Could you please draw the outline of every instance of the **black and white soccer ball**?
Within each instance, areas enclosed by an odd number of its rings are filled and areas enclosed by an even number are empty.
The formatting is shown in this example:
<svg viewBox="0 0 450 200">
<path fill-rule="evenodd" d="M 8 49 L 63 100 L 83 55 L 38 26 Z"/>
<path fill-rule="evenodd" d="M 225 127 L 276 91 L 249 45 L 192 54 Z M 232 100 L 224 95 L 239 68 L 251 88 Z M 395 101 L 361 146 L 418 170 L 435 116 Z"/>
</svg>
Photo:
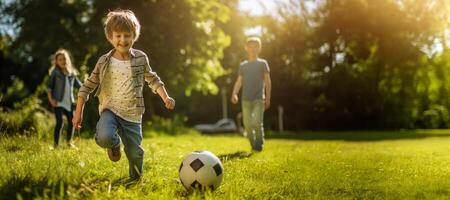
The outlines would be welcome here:
<svg viewBox="0 0 450 200">
<path fill-rule="evenodd" d="M 181 182 L 186 189 L 199 189 L 203 190 L 208 189 L 214 190 L 218 188 L 222 182 L 223 174 L 224 170 L 221 162 L 219 158 L 212 153 L 208 151 L 194 151 L 185 158 L 182 162 L 179 169 L 179 177 Z"/>
</svg>

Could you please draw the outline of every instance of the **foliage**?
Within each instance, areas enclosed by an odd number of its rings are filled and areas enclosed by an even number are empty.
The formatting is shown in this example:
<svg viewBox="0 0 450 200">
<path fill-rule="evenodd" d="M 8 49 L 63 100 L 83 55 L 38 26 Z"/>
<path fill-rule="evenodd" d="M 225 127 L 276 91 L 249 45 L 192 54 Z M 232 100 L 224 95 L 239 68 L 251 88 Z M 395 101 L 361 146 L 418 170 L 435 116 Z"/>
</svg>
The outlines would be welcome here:
<svg viewBox="0 0 450 200">
<path fill-rule="evenodd" d="M 430 109 L 423 111 L 423 112 L 421 116 L 421 121 L 424 123 L 423 126 L 429 128 L 443 128 L 448 126 L 449 116 L 449 114 L 447 108 L 441 105 L 432 105 Z"/>
<path fill-rule="evenodd" d="M 153 67 L 166 82 L 167 86 L 175 91 L 189 94 L 192 90 L 217 93 L 217 88 L 212 80 L 224 73 L 219 61 L 223 55 L 223 48 L 229 45 L 230 39 L 217 24 L 226 22 L 229 18 L 228 8 L 219 2 L 209 2 L 197 0 L 163 1 L 157 1 L 143 0 L 130 2 L 126 1 L 70 1 L 60 0 L 56 2 L 35 1 L 21 0 L 12 3 L 4 8 L 4 12 L 12 19 L 12 25 L 18 28 L 17 36 L 10 48 L 14 51 L 11 56 L 17 60 L 27 70 L 32 67 L 38 69 L 32 80 L 41 80 L 49 65 L 47 58 L 59 47 L 63 47 L 71 51 L 78 65 L 88 65 L 91 70 L 98 57 L 111 48 L 104 35 L 102 22 L 108 10 L 113 10 L 117 8 L 132 9 L 136 14 L 142 25 L 141 37 L 135 47 L 149 54 Z M 176 87 L 181 81 L 185 86 L 181 88 Z M 44 41 L 40 38 L 52 38 Z M 42 13 L 36 17 L 35 12 Z"/>
<path fill-rule="evenodd" d="M 401 128 L 434 128 L 436 119 L 426 110 L 434 110 L 433 105 L 441 105 L 444 113 L 449 109 L 448 86 L 449 82 L 446 77 L 450 69 L 446 47 L 448 39 L 442 36 L 448 28 L 447 12 L 450 7 L 446 1 L 399 1 L 389 0 L 375 1 L 327 0 L 316 3 L 314 8 L 308 7 L 308 1 L 291 2 L 278 10 L 281 19 L 262 17 L 254 23 L 268 28 L 263 34 L 263 57 L 268 59 L 272 69 L 274 105 L 281 104 L 289 111 L 286 115 L 288 129 L 344 129 Z M 448 127 L 449 121 L 444 117 L 439 117 L 438 127 Z M 433 45 L 443 44 L 444 49 L 443 53 L 433 51 Z"/>
<path fill-rule="evenodd" d="M 157 72 L 164 82 L 166 87 L 171 95 L 182 98 L 187 98 L 194 90 L 206 94 L 215 94 L 219 91 L 214 80 L 225 73 L 219 60 L 223 57 L 223 49 L 230 44 L 230 39 L 219 25 L 225 23 L 229 20 L 229 9 L 223 3 L 215 1 L 188 0 L 168 1 L 141 0 L 135 1 L 68 1 L 64 0 L 52 1 L 38 1 L 21 0 L 3 4 L 1 8 L 3 18 L 2 22 L 15 28 L 15 38 L 8 47 L 8 59 L 14 60 L 15 65 L 8 65 L 3 69 L 6 77 L 13 74 L 23 79 L 28 89 L 34 90 L 36 85 L 42 81 L 50 65 L 49 56 L 59 48 L 66 48 L 73 54 L 75 66 L 81 66 L 82 81 L 93 68 L 98 58 L 112 48 L 109 44 L 103 32 L 103 20 L 109 10 L 120 9 L 132 9 L 142 25 L 141 36 L 134 47 L 147 53 L 153 70 Z M 158 107 L 159 99 L 151 97 L 146 99 L 147 111 L 144 119 L 148 119 L 154 114 L 167 115 L 165 109 Z M 93 122 L 97 116 L 91 115 L 85 118 L 89 128 L 94 128 Z M 86 113 L 94 113 L 97 108 L 96 102 L 87 105 Z M 28 73 L 31 69 L 35 73 Z M 7 83 L 2 81 L 2 85 Z"/>
<path fill-rule="evenodd" d="M 185 126 L 185 122 L 187 121 L 187 117 L 182 115 L 174 115 L 173 118 L 164 118 L 157 116 L 153 116 L 151 120 L 148 121 L 143 123 L 143 132 L 147 134 L 143 136 L 155 137 L 153 136 L 164 135 L 168 135 L 173 136 L 187 134 L 197 134 L 197 132 Z"/>
<path fill-rule="evenodd" d="M 25 98 L 18 102 L 14 103 L 13 107 L 9 109 L 5 107 L 0 107 L 0 130 L 2 134 L 11 135 L 23 134 L 28 135 L 32 135 L 36 134 L 37 138 L 47 138 L 53 134 L 49 134 L 53 132 L 54 122 L 52 114 L 47 111 L 46 109 L 41 106 L 41 101 L 39 97 L 40 95 L 44 94 L 46 86 L 45 84 L 41 84 L 33 94 L 26 98 Z M 18 78 L 14 81 L 18 84 L 11 87 L 7 89 L 13 93 L 16 93 L 17 89 L 21 89 L 21 82 Z"/>
<path fill-rule="evenodd" d="M 12 81 L 11 85 L 5 89 L 5 92 L 1 94 L 0 99 L 1 104 L 7 106 L 8 106 L 8 104 L 4 102 L 10 102 L 8 103 L 16 102 L 28 96 L 30 92 L 28 90 L 25 86 L 24 82 L 19 78 L 14 78 Z"/>
<path fill-rule="evenodd" d="M 388 129 L 449 127 L 450 121 L 445 114 L 450 108 L 449 83 L 450 57 L 448 45 L 449 13 L 450 5 L 448 1 L 382 0 L 378 1 L 356 0 L 286 1 L 273 15 L 251 16 L 238 10 L 238 0 L 221 0 L 217 1 L 185 0 L 168 1 L 154 0 L 120 1 L 70 1 L 66 0 L 44 1 L 20 0 L 0 3 L 1 23 L 14 28 L 12 35 L 7 32 L 0 32 L 0 67 L 1 74 L 0 89 L 4 94 L 16 76 L 24 81 L 24 90 L 17 97 L 1 100 L 9 107 L 29 91 L 34 91 L 45 75 L 50 64 L 48 58 L 57 48 L 64 47 L 72 52 L 76 66 L 81 66 L 82 80 L 91 71 L 99 56 L 107 52 L 111 48 L 104 36 L 102 22 L 108 10 L 119 8 L 133 10 L 142 24 L 142 34 L 135 47 L 144 51 L 149 55 L 151 67 L 161 76 L 169 92 L 177 101 L 177 113 L 189 117 L 188 124 L 202 123 L 220 117 L 221 98 L 216 95 L 222 90 L 231 91 L 238 65 L 246 57 L 243 47 L 245 40 L 245 28 L 261 27 L 263 43 L 261 57 L 269 61 L 273 85 L 272 108 L 266 112 L 267 127 L 276 127 L 277 105 L 283 105 L 285 112 L 285 129 Z M 156 115 L 170 118 L 174 115 L 165 109 L 160 100 L 146 89 L 144 93 L 146 106 L 145 121 Z M 89 101 L 86 107 L 85 127 L 93 130 L 98 117 L 97 108 L 98 101 Z M 231 106 L 231 116 L 240 111 L 239 106 Z"/>
</svg>

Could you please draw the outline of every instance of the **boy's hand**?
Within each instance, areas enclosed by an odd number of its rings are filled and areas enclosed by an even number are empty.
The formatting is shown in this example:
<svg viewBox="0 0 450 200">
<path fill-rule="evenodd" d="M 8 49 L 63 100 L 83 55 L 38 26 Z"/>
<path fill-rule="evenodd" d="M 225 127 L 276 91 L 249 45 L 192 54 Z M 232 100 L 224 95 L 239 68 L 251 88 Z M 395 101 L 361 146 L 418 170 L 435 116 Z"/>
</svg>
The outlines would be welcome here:
<svg viewBox="0 0 450 200">
<path fill-rule="evenodd" d="M 238 103 L 239 97 L 238 99 L 238 95 L 232 95 L 231 102 L 234 104 Z"/>
<path fill-rule="evenodd" d="M 75 115 L 74 115 L 72 120 L 73 126 L 74 127 L 77 129 L 80 129 L 81 127 L 82 120 L 82 116 L 81 113 L 75 112 Z"/>
<path fill-rule="evenodd" d="M 265 99 L 264 102 L 264 107 L 266 111 L 270 106 L 270 99 Z"/>
<path fill-rule="evenodd" d="M 175 105 L 175 101 L 174 99 L 170 97 L 166 97 L 164 100 L 165 106 L 166 108 L 171 110 L 174 109 Z"/>
</svg>

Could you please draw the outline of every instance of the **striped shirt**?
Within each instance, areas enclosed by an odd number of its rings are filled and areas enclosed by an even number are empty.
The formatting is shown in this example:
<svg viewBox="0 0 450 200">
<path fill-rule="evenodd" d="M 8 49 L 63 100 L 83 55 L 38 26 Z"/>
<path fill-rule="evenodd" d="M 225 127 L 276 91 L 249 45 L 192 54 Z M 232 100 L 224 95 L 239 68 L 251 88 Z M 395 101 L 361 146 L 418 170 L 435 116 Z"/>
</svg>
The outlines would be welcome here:
<svg viewBox="0 0 450 200">
<path fill-rule="evenodd" d="M 136 101 L 135 110 L 139 115 L 143 114 L 145 110 L 143 95 L 143 91 L 144 81 L 145 81 L 155 94 L 158 88 L 164 85 L 164 84 L 156 73 L 152 71 L 151 67 L 150 67 L 147 55 L 143 52 L 139 50 L 134 49 L 130 49 L 131 61 L 130 59 L 131 69 L 131 74 L 132 78 L 133 90 L 135 94 Z M 100 57 L 94 69 L 81 87 L 78 93 L 78 97 L 83 98 L 86 102 L 89 98 L 89 95 L 97 88 L 95 96 L 99 96 L 103 88 L 109 86 L 104 83 L 104 78 L 111 61 L 111 58 L 115 51 L 114 49 L 106 54 Z"/>
<path fill-rule="evenodd" d="M 130 60 L 126 61 L 119 60 L 113 57 L 111 57 L 110 63 L 103 80 L 103 88 L 99 95 L 99 112 L 101 113 L 104 109 L 108 109 L 120 117 L 128 121 L 136 123 L 141 123 L 142 119 L 142 115 L 136 112 L 136 98 L 131 71 L 131 64 Z"/>
</svg>

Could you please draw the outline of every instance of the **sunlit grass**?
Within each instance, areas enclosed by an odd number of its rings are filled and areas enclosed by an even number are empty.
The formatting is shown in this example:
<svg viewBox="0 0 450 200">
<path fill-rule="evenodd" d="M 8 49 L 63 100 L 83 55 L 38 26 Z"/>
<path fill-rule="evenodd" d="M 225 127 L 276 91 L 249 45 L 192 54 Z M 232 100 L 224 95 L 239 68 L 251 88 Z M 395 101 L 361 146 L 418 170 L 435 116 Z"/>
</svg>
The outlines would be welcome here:
<svg viewBox="0 0 450 200">
<path fill-rule="evenodd" d="M 82 139 L 77 142 L 78 150 L 63 148 L 52 150 L 50 141 L 40 141 L 31 137 L 0 138 L 0 198 L 30 198 L 113 199 L 172 199 L 176 198 L 213 199 L 265 199 L 269 198 L 282 199 L 405 199 L 444 199 L 450 195 L 450 131 L 441 131 L 368 132 L 333 132 L 273 133 L 269 134 L 264 152 L 251 154 L 248 142 L 242 137 L 235 135 L 188 135 L 177 137 L 164 137 L 146 138 L 143 143 L 145 153 L 145 175 L 139 183 L 128 183 L 128 166 L 125 156 L 117 163 L 110 162 L 105 151 L 96 145 L 93 139 Z M 184 156 L 192 151 L 206 149 L 219 156 L 223 161 L 225 172 L 223 183 L 217 191 L 204 193 L 188 193 L 178 181 L 178 167 Z"/>
</svg>

